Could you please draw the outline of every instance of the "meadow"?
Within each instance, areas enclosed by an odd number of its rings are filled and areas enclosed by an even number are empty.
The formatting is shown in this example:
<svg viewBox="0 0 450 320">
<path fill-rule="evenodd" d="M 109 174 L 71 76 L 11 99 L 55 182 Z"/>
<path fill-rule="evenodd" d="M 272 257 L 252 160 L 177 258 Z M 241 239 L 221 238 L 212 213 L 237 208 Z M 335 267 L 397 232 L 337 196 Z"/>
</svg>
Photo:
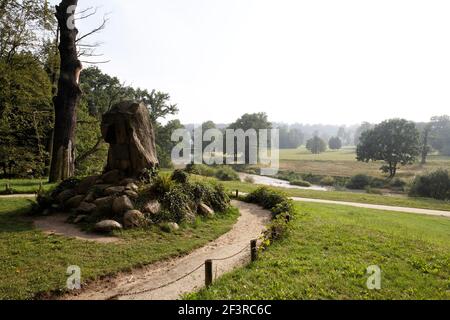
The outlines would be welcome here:
<svg viewBox="0 0 450 320">
<path fill-rule="evenodd" d="M 37 192 L 41 187 L 43 191 L 48 191 L 56 186 L 56 184 L 48 183 L 48 178 L 43 178 L 41 179 L 0 179 L 0 194 L 8 194 L 7 187 L 12 191 L 9 193 L 20 194 L 33 194 Z"/>
<path fill-rule="evenodd" d="M 237 299 L 302 299 L 450 299 L 450 219 L 409 214 L 332 205 L 295 203 L 298 213 L 292 222 L 292 228 L 286 238 L 275 242 L 264 252 L 260 253 L 259 259 L 255 263 L 226 275 L 216 281 L 212 286 L 197 293 L 191 294 L 185 298 L 194 299 L 232 300 Z M 367 268 L 374 265 L 381 267 L 381 290 L 368 290 L 367 285 L 368 276 Z"/>
<path fill-rule="evenodd" d="M 304 147 L 296 149 L 284 149 L 280 150 L 280 169 L 294 171 L 300 173 L 309 173 L 326 176 L 338 176 L 349 177 L 358 174 L 366 174 L 375 177 L 384 177 L 383 173 L 378 169 L 382 166 L 382 162 L 375 162 L 365 163 L 356 161 L 356 147 L 344 147 L 343 149 L 335 151 L 329 150 L 320 154 L 313 154 Z M 403 179 L 410 180 L 416 175 L 428 171 L 432 171 L 439 168 L 450 169 L 450 157 L 433 154 L 429 156 L 427 164 L 423 166 L 418 163 L 400 168 L 398 172 L 398 177 Z"/>
<path fill-rule="evenodd" d="M 205 220 L 198 218 L 194 224 L 183 225 L 179 231 L 169 233 L 163 232 L 157 225 L 147 229 L 126 230 L 114 234 L 122 240 L 118 243 L 110 244 L 104 244 L 73 239 L 61 236 L 45 234 L 33 227 L 31 219 L 27 214 L 30 208 L 30 202 L 26 199 L 0 199 L 0 250 L 1 254 L 0 273 L 0 300 L 8 299 L 32 299 L 51 292 L 55 294 L 62 293 L 66 285 L 67 276 L 66 271 L 69 266 L 74 265 L 81 266 L 83 282 L 129 270 L 161 260 L 184 254 L 204 245 L 230 230 L 237 220 L 239 210 L 233 209 L 212 219 Z"/>
</svg>

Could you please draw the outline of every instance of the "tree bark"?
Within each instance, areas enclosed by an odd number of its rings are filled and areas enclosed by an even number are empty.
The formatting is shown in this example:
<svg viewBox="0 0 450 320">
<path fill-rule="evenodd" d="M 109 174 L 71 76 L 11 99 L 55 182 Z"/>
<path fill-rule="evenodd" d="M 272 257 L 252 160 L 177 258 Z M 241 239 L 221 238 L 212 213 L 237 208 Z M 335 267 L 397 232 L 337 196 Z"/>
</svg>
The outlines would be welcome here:
<svg viewBox="0 0 450 320">
<path fill-rule="evenodd" d="M 430 131 L 430 127 L 428 126 L 424 129 L 423 136 L 422 144 L 421 157 L 421 165 L 425 165 L 427 163 L 427 159 L 430 148 L 428 144 L 429 137 Z"/>
<path fill-rule="evenodd" d="M 74 175 L 75 167 L 75 155 L 74 148 L 75 144 L 76 114 L 76 109 L 78 105 L 82 94 L 79 84 L 79 76 L 82 66 L 77 54 L 76 40 L 78 31 L 74 26 L 72 29 L 68 22 L 73 13 L 67 11 L 70 6 L 76 6 L 79 0 L 62 0 L 60 4 L 56 7 L 56 16 L 58 23 L 60 34 L 60 39 L 58 48 L 60 55 L 60 74 L 58 82 L 58 91 L 53 100 L 55 112 L 54 134 L 49 182 L 56 182 L 67 179 Z"/>
</svg>

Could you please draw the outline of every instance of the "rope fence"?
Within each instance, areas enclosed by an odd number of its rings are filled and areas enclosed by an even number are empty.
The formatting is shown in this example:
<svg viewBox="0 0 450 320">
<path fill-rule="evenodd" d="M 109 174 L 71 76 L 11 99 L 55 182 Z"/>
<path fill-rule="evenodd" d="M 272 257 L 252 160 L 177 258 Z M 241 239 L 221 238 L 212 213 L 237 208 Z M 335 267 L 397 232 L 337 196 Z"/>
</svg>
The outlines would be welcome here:
<svg viewBox="0 0 450 320">
<path fill-rule="evenodd" d="M 140 291 L 119 293 L 108 298 L 107 300 L 113 300 L 117 299 L 121 297 L 126 297 L 139 295 L 152 292 L 169 286 L 191 275 L 203 267 L 205 267 L 205 286 L 208 287 L 213 283 L 213 262 L 224 261 L 231 259 L 239 255 L 248 249 L 248 245 L 243 248 L 236 253 L 227 257 L 221 258 L 209 259 L 191 271 L 178 278 L 163 285 L 156 287 Z M 257 240 L 252 240 L 250 243 L 250 252 L 251 262 L 257 261 Z"/>
</svg>

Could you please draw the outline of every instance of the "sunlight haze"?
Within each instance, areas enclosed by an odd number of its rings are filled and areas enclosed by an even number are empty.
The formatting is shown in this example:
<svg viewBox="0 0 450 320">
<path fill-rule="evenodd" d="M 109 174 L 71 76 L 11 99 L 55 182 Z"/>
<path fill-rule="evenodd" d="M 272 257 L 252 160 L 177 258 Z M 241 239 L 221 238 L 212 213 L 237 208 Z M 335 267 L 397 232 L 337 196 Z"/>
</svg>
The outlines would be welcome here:
<svg viewBox="0 0 450 320">
<path fill-rule="evenodd" d="M 179 104 L 180 112 L 176 117 L 185 123 L 200 123 L 207 120 L 223 123 L 230 123 L 246 112 L 267 112 L 270 120 L 278 122 L 303 123 L 354 124 L 364 121 L 378 122 L 387 118 L 402 117 L 417 121 L 427 121 L 432 116 L 448 113 L 450 102 L 450 43 L 448 39 L 450 1 L 347 1 L 191 0 L 140 0 L 126 1 L 97 0 L 93 1 L 79 1 L 79 10 L 89 6 L 101 6 L 96 17 L 78 22 L 79 32 L 88 31 L 101 20 L 101 13 L 109 12 L 110 21 L 106 29 L 96 36 L 105 44 L 98 50 L 106 55 L 102 58 L 112 61 L 99 67 L 130 85 L 169 92 L 173 102 Z"/>
</svg>

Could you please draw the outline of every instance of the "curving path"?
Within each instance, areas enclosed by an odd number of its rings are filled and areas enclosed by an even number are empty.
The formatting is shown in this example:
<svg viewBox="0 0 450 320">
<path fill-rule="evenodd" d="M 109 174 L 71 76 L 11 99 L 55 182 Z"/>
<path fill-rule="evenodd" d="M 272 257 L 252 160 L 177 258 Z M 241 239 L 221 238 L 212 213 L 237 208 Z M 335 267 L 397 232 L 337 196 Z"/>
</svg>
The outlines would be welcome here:
<svg viewBox="0 0 450 320">
<path fill-rule="evenodd" d="M 239 208 L 241 215 L 231 230 L 217 239 L 185 256 L 166 261 L 161 261 L 141 269 L 119 275 L 108 280 L 95 282 L 76 295 L 67 295 L 62 299 L 71 300 L 103 300 L 108 299 L 141 300 L 171 300 L 178 299 L 182 295 L 198 290 L 204 286 L 204 268 L 203 263 L 208 259 L 219 259 L 234 256 L 226 260 L 213 262 L 213 277 L 216 278 L 223 274 L 243 265 L 249 261 L 250 241 L 260 237 L 271 217 L 271 213 L 255 205 L 233 201 L 233 205 Z M 116 296 L 121 294 L 140 292 L 148 290 L 152 291 L 130 295 Z M 172 284 L 156 290 L 151 290 L 172 282 Z M 175 281 L 178 279 L 189 273 L 188 277 Z M 197 270 L 190 274 L 192 270 Z"/>
</svg>

